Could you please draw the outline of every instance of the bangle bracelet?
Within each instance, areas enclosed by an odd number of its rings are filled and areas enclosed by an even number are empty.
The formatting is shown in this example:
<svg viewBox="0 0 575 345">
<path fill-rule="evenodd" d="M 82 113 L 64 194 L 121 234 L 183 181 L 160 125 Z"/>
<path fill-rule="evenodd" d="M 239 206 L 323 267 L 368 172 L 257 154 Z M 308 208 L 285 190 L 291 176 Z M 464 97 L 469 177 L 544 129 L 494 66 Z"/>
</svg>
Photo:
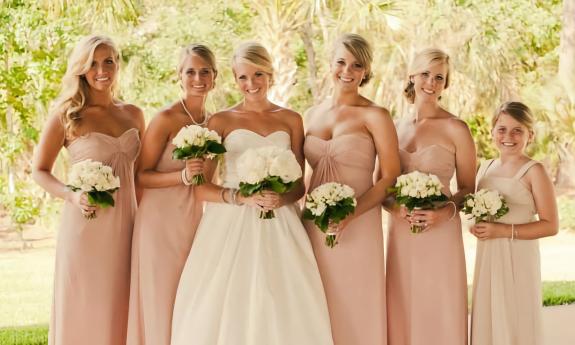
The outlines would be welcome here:
<svg viewBox="0 0 575 345">
<path fill-rule="evenodd" d="M 243 205 L 243 203 L 242 203 L 237 200 L 238 196 L 238 194 L 241 192 L 239 191 L 241 190 L 237 189 L 234 194 L 234 200 L 235 204 L 239 206 Z"/>
<path fill-rule="evenodd" d="M 511 241 L 513 241 L 515 237 L 515 233 L 514 224 L 511 224 Z"/>
<path fill-rule="evenodd" d="M 233 204 L 233 188 L 227 188 L 228 196 L 227 203 L 232 204 Z"/>
<path fill-rule="evenodd" d="M 457 207 L 455 203 L 456 202 L 450 201 L 449 200 L 448 204 L 452 204 L 454 208 L 454 211 L 452 215 L 448 220 L 448 222 L 450 221 L 456 216 L 457 212 Z"/>
<path fill-rule="evenodd" d="M 220 197 L 222 201 L 222 202 L 227 203 L 226 199 L 225 198 L 225 194 L 226 188 L 222 188 L 220 191 Z"/>
<path fill-rule="evenodd" d="M 186 171 L 185 167 L 181 172 L 181 179 L 184 185 L 188 186 L 192 184 L 192 182 L 188 180 L 186 172 Z"/>
<path fill-rule="evenodd" d="M 231 189 L 231 197 L 232 203 L 233 205 L 237 205 L 237 199 L 236 201 L 237 193 L 236 194 L 237 190 L 237 189 L 233 188 L 235 189 Z"/>
</svg>

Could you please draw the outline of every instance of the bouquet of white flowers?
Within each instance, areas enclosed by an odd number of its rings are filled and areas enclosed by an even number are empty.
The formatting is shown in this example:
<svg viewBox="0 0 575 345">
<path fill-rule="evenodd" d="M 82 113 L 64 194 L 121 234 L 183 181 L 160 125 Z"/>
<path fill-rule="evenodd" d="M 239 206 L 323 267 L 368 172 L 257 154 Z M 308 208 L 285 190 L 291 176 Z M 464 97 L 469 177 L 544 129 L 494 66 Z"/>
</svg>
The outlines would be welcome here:
<svg viewBox="0 0 575 345">
<path fill-rule="evenodd" d="M 482 189 L 473 194 L 469 194 L 464 197 L 464 206 L 463 210 L 464 214 L 471 215 L 474 219 L 476 223 L 479 222 L 486 221 L 491 222 L 504 216 L 509 210 L 504 199 L 497 190 Z"/>
<path fill-rule="evenodd" d="M 116 191 L 120 186 L 120 181 L 119 177 L 114 176 L 112 168 L 97 161 L 92 161 L 91 158 L 74 164 L 72 167 L 67 187 L 74 191 L 82 191 L 86 193 L 89 201 L 92 205 L 96 205 L 104 208 L 115 205 L 112 193 Z M 91 219 L 96 217 L 95 211 L 85 215 L 86 218 Z"/>
<path fill-rule="evenodd" d="M 432 174 L 427 174 L 417 171 L 399 176 L 394 187 L 390 188 L 389 191 L 395 194 L 396 204 L 403 205 L 410 211 L 417 209 L 434 209 L 448 200 L 448 197 L 440 192 L 443 186 L 438 177 Z M 418 233 L 422 231 L 424 227 L 417 225 L 412 225 L 410 229 L 412 233 Z"/>
<path fill-rule="evenodd" d="M 240 182 L 239 186 L 240 193 L 244 196 L 250 196 L 263 190 L 271 190 L 277 193 L 282 194 L 288 192 L 302 175 L 302 170 L 294 154 L 291 150 L 273 146 L 267 146 L 256 149 L 248 149 L 237 159 L 237 172 Z M 260 218 L 267 219 L 274 218 L 274 213 L 272 210 L 260 213 Z"/>
<path fill-rule="evenodd" d="M 207 158 L 212 159 L 221 154 L 225 153 L 226 150 L 222 143 L 222 140 L 218 133 L 212 130 L 196 125 L 190 125 L 181 128 L 177 135 L 172 139 L 172 144 L 176 146 L 172 154 L 173 159 L 184 160 L 191 158 Z M 204 184 L 205 180 L 203 174 L 193 176 L 192 180 L 192 184 L 197 185 Z"/>
<path fill-rule="evenodd" d="M 326 234 L 325 244 L 332 248 L 337 244 L 336 240 L 336 235 L 331 233 L 326 233 L 329 227 L 330 223 L 338 223 L 344 219 L 350 214 L 354 212 L 357 202 L 354 196 L 354 190 L 350 187 L 341 183 L 330 182 L 321 185 L 315 188 L 312 192 L 307 194 L 305 208 L 303 215 L 305 219 L 313 220 L 317 227 Z"/>
</svg>

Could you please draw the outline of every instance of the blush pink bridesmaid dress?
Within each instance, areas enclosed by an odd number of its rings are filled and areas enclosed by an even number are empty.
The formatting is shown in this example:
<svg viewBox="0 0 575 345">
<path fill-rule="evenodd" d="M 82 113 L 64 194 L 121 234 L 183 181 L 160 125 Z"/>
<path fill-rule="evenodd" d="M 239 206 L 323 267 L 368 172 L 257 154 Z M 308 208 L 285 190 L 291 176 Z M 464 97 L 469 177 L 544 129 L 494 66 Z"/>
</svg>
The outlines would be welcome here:
<svg viewBox="0 0 575 345">
<path fill-rule="evenodd" d="M 468 321 L 466 272 L 461 223 L 458 215 L 449 221 L 435 225 L 425 232 L 417 234 L 410 233 L 410 223 L 394 214 L 390 217 L 387 253 L 387 294 L 388 344 L 393 345 L 466 345 Z M 432 145 L 412 153 L 400 149 L 400 161 L 403 174 L 416 170 L 437 175 L 444 186 L 443 193 L 450 196 L 449 183 L 455 171 L 455 152 L 441 145 Z"/>
<path fill-rule="evenodd" d="M 96 132 L 91 132 L 72 141 L 67 148 L 72 163 L 88 159 L 96 160 L 112 167 L 115 175 L 120 177 L 120 188 L 114 193 L 115 207 L 97 210 L 97 217 L 91 220 L 85 219 L 80 210 L 66 201 L 64 206 L 57 240 L 54 294 L 49 335 L 49 345 L 125 345 L 130 283 L 130 258 L 133 222 L 136 209 L 136 201 L 134 185 L 134 163 L 139 152 L 140 142 L 137 128 L 131 128 L 118 137 Z"/>
<path fill-rule="evenodd" d="M 169 187 L 145 189 L 135 218 L 132 260 L 132 277 L 127 345 L 170 345 L 171 324 L 174 302 L 179 279 L 191 247 L 197 226 L 201 218 L 203 204 L 194 202 L 194 187 L 181 184 Z M 172 152 L 175 147 L 168 142 L 155 169 L 160 172 L 181 171 L 185 166 L 184 160 L 172 160 Z"/>
<path fill-rule="evenodd" d="M 349 223 L 335 248 L 328 248 L 324 243 L 325 235 L 310 220 L 304 223 L 311 241 L 319 268 L 327 299 L 334 341 L 334 345 L 383 345 L 387 343 L 386 325 L 385 272 L 383 236 L 381 213 L 381 207 L 375 207 Z M 350 133 L 326 140 L 310 135 L 306 137 L 304 148 L 305 156 L 313 171 L 308 191 L 326 182 L 339 182 L 350 186 L 355 190 L 356 196 L 360 196 L 373 186 L 373 176 L 376 159 L 376 151 L 372 137 L 366 133 Z"/>
</svg>

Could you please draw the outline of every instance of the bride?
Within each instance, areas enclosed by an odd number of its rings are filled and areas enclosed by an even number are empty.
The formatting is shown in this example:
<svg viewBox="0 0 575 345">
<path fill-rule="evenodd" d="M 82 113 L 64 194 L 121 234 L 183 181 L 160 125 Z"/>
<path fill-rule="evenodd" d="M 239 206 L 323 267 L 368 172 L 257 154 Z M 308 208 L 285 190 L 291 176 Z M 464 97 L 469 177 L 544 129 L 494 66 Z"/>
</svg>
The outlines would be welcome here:
<svg viewBox="0 0 575 345">
<path fill-rule="evenodd" d="M 239 182 L 235 172 L 236 160 L 246 149 L 272 145 L 292 149 L 303 170 L 303 124 L 299 114 L 271 103 L 267 98 L 268 87 L 274 82 L 270 55 L 261 44 L 249 42 L 236 49 L 232 61 L 233 72 L 239 88 L 245 99 L 233 108 L 214 114 L 207 126 L 222 135 L 227 152 L 220 168 L 223 186 L 207 183 L 199 187 L 197 197 L 207 202 L 204 215 L 199 227 L 179 283 L 173 315 L 172 345 L 229 345 L 332 345 L 332 339 L 326 302 L 317 266 L 307 234 L 301 223 L 294 203 L 304 194 L 304 187 L 301 183 L 288 194 L 279 195 L 271 191 L 245 198 L 237 192 Z M 259 219 L 260 210 L 275 210 L 275 219 Z M 216 167 L 214 162 L 207 162 L 205 175 L 210 181 Z"/>
</svg>

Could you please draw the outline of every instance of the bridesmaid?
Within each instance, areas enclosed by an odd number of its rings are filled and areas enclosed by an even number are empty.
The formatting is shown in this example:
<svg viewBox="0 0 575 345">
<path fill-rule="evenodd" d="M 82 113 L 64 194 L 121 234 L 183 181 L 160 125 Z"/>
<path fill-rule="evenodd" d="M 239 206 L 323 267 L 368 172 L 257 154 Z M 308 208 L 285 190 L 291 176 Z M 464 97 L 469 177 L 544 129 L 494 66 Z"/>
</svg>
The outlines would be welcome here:
<svg viewBox="0 0 575 345">
<path fill-rule="evenodd" d="M 132 260 L 132 280 L 130 302 L 130 312 L 127 345 L 146 344 L 168 345 L 170 341 L 172 311 L 179 278 L 191 246 L 202 212 L 202 204 L 194 201 L 194 189 L 189 182 L 194 175 L 202 172 L 203 162 L 200 158 L 185 161 L 171 159 L 174 147 L 171 141 L 181 128 L 187 125 L 206 125 L 208 118 L 205 108 L 206 97 L 214 86 L 217 73 L 214 55 L 208 47 L 200 44 L 192 44 L 182 50 L 177 70 L 184 96 L 156 115 L 146 131 L 142 147 L 141 162 L 138 173 L 138 184 L 145 188 L 135 219 Z"/>
<path fill-rule="evenodd" d="M 427 49 L 417 54 L 410 68 L 405 93 L 407 100 L 415 105 L 415 117 L 410 117 L 397 123 L 402 174 L 416 170 L 437 175 L 444 186 L 443 192 L 453 200 L 440 209 L 415 211 L 409 215 L 403 209 L 393 208 L 389 223 L 387 262 L 388 341 L 390 345 L 435 345 L 463 345 L 467 343 L 467 291 L 465 263 L 460 220 L 454 205 L 461 203 L 464 196 L 474 190 L 476 162 L 476 151 L 469 129 L 465 123 L 441 107 L 438 102 L 442 92 L 449 84 L 449 56 L 442 51 L 437 49 Z M 418 234 L 410 233 L 410 223 L 424 225 L 428 230 Z M 457 180 L 457 191 L 452 196 L 449 187 L 454 172 Z"/>
<path fill-rule="evenodd" d="M 37 183 L 54 196 L 65 200 L 57 242 L 54 293 L 49 335 L 49 345 L 102 345 L 125 345 L 128 310 L 130 275 L 130 255 L 133 222 L 136 208 L 136 198 L 134 184 L 134 167 L 140 144 L 139 137 L 144 129 L 144 118 L 141 110 L 133 105 L 120 102 L 115 96 L 119 59 L 118 50 L 110 38 L 103 36 L 88 36 L 80 41 L 72 53 L 62 83 L 62 90 L 52 110 L 36 151 L 33 167 L 33 176 Z M 120 177 L 121 188 L 114 193 L 115 207 L 104 209 L 90 206 L 85 193 L 71 191 L 51 173 L 54 162 L 61 148 L 66 146 L 72 164 L 87 159 L 99 161 L 112 167 L 115 175 Z M 87 220 L 83 215 L 96 211 L 96 219 Z"/>
<path fill-rule="evenodd" d="M 543 166 L 526 155 L 525 148 L 533 140 L 534 134 L 533 127 L 534 119 L 529 107 L 518 102 L 507 102 L 500 106 L 493 120 L 492 138 L 500 153 L 500 158 L 483 162 L 478 174 L 478 189 L 484 188 L 497 190 L 504 196 L 510 211 L 495 223 L 479 223 L 471 228 L 471 233 L 478 238 L 473 291 L 471 342 L 474 345 L 506 344 L 511 345 L 543 345 L 542 330 L 542 307 L 540 261 L 538 238 L 555 235 L 558 231 L 558 213 L 553 185 Z"/>
<path fill-rule="evenodd" d="M 332 327 L 334 345 L 380 345 L 386 343 L 386 310 L 384 248 L 380 205 L 386 195 L 386 191 L 394 182 L 399 172 L 398 142 L 393 122 L 387 110 L 378 106 L 359 94 L 359 88 L 367 83 L 371 77 L 372 51 L 367 41 L 357 34 L 345 34 L 336 41 L 331 62 L 331 77 L 334 83 L 333 97 L 310 109 L 307 117 L 308 129 L 304 147 L 305 156 L 313 171 L 308 189 L 312 190 L 319 185 L 334 181 L 349 185 L 355 190 L 358 203 L 355 213 L 343 222 L 336 230 L 338 234 L 338 244 L 332 249 L 324 244 L 325 235 L 311 222 L 304 222 L 313 246 L 326 294 Z M 372 179 L 378 157 L 382 177 L 374 184 Z"/>
</svg>

